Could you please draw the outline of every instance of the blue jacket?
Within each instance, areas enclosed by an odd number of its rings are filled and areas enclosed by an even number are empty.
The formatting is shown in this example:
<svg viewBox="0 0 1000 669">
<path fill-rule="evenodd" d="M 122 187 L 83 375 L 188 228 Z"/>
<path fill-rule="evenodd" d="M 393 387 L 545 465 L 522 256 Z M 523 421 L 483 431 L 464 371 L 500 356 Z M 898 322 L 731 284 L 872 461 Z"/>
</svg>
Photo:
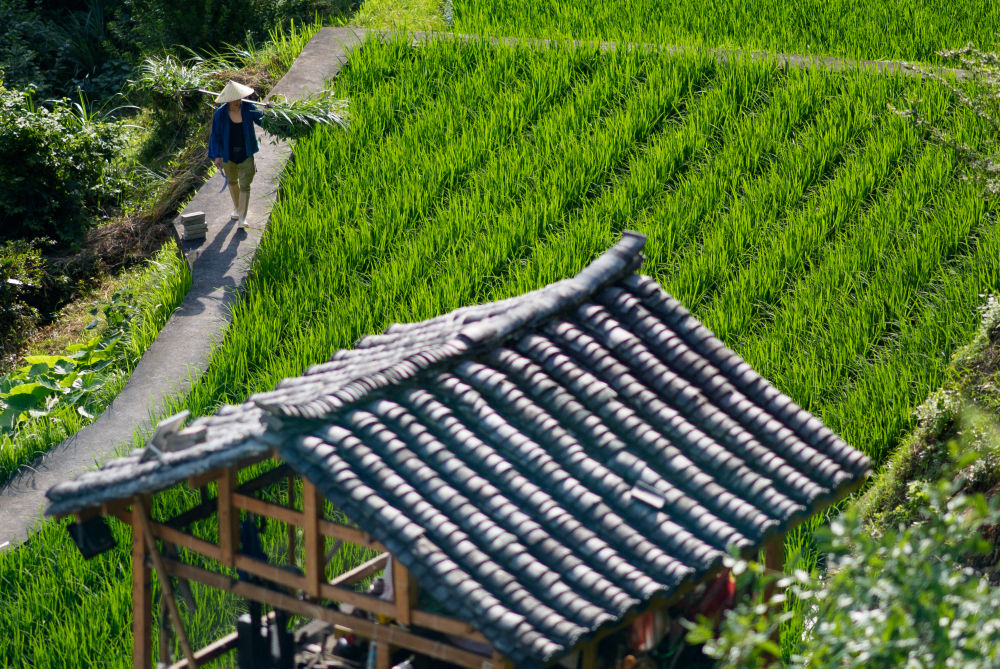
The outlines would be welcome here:
<svg viewBox="0 0 1000 669">
<path fill-rule="evenodd" d="M 211 161 L 219 156 L 226 162 L 230 161 L 230 125 L 227 110 L 229 104 L 222 104 L 214 114 L 208 148 L 208 157 Z M 241 112 L 243 120 L 244 144 L 248 158 L 257 152 L 259 149 L 252 123 L 260 124 L 263 114 L 255 105 L 242 100 L 241 105 Z"/>
</svg>

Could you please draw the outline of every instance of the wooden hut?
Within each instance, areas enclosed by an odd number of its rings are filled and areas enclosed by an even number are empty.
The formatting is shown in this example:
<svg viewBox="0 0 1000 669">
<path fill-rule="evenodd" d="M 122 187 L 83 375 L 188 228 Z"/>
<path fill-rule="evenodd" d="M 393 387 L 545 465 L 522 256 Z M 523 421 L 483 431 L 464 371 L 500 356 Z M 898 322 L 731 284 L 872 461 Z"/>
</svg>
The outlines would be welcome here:
<svg viewBox="0 0 1000 669">
<path fill-rule="evenodd" d="M 50 490 L 48 515 L 78 515 L 73 531 L 86 544 L 88 518 L 113 515 L 133 529 L 134 665 L 143 669 L 151 664 L 150 568 L 157 570 L 169 616 L 186 655 L 175 667 L 196 665 L 234 648 L 234 634 L 198 651 L 185 642 L 171 582 L 195 581 L 373 641 L 379 667 L 389 667 L 392 649 L 404 649 L 462 667 L 542 667 L 582 649 L 582 666 L 595 667 L 594 642 L 717 573 L 729 546 L 750 555 L 783 536 L 792 526 L 848 493 L 869 473 L 870 462 L 754 371 L 650 278 L 638 274 L 645 237 L 627 232 L 620 242 L 577 275 L 516 298 L 467 308 L 419 323 L 397 325 L 237 406 L 227 406 L 182 428 L 167 421 L 147 447 Z M 292 564 L 278 565 L 241 542 L 241 516 L 287 524 Z M 202 502 L 172 518 L 150 518 L 150 496 L 179 484 L 204 490 Z M 345 574 L 330 575 L 326 560 L 343 541 L 373 548 L 378 556 Z M 386 568 L 391 559 L 391 599 L 359 591 L 352 585 Z M 287 505 L 263 499 L 262 491 L 285 485 L 294 495 Z M 213 518 L 218 531 L 197 537 L 188 530 L 193 522 Z M 183 560 L 177 546 L 196 554 L 199 560 Z"/>
</svg>

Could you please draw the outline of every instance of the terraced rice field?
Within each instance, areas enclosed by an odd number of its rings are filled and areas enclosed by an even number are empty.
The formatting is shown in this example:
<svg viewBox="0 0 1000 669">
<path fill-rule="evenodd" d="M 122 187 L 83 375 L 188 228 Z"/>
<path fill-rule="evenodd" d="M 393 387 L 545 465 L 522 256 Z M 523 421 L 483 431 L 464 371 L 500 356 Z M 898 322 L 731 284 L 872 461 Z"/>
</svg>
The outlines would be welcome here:
<svg viewBox="0 0 1000 669">
<path fill-rule="evenodd" d="M 416 49 L 396 43 L 368 45 L 355 56 L 337 89 L 353 101 L 354 126 L 350 133 L 322 132 L 298 146 L 283 200 L 275 212 L 246 297 L 236 310 L 236 327 L 189 403 L 199 410 L 261 390 L 392 322 L 427 318 L 462 305 L 514 295 L 573 274 L 630 228 L 648 235 L 645 271 L 654 276 L 754 366 L 878 461 L 908 423 L 911 406 L 939 382 L 943 362 L 974 326 L 979 294 L 1000 282 L 1000 248 L 995 216 L 974 185 L 956 181 L 951 158 L 885 108 L 908 93 L 924 96 L 927 105 L 971 141 L 977 137 L 973 119 L 951 113 L 941 91 L 901 77 L 779 68 L 759 61 L 722 66 L 696 53 L 684 56 L 550 47 L 541 49 L 433 43 Z"/>
<path fill-rule="evenodd" d="M 995 46 L 1000 28 L 1000 4 L 986 0 L 887 0 L 875 3 L 852 0 L 718 0 L 708 3 L 697 0 L 678 0 L 666 3 L 658 0 L 612 0 L 596 3 L 543 0 L 528 3 L 515 0 L 454 0 L 454 30 L 464 33 L 516 36 L 611 40 L 751 49 L 800 54 L 831 55 L 865 59 L 910 60 L 928 62 L 937 60 L 937 50 L 960 47 L 971 41 L 982 47 Z"/>
<path fill-rule="evenodd" d="M 299 144 L 229 333 L 185 404 L 196 413 L 211 413 L 221 402 L 240 401 L 392 322 L 428 318 L 462 305 L 515 295 L 575 273 L 629 229 L 648 235 L 645 272 L 654 276 L 762 373 L 853 443 L 880 461 L 910 423 L 912 407 L 941 382 L 945 361 L 975 328 L 980 293 L 1000 287 L 1000 232 L 994 210 L 974 186 L 957 180 L 951 158 L 886 109 L 909 94 L 922 96 L 929 110 L 971 143 L 982 139 L 974 119 L 953 111 L 941 89 L 904 77 L 780 68 L 763 60 L 720 64 L 705 55 L 433 42 L 415 48 L 401 42 L 370 42 L 355 52 L 337 83 L 338 94 L 352 100 L 350 132 L 320 130 Z M 0 557 L 0 665 L 60 666 L 69 652 L 87 666 L 128 666 L 128 554 L 120 549 L 84 564 L 58 526 L 50 523 L 29 545 Z M 230 603 L 198 590 L 199 610 L 189 620 L 195 642 L 208 642 L 236 616 Z"/>
</svg>

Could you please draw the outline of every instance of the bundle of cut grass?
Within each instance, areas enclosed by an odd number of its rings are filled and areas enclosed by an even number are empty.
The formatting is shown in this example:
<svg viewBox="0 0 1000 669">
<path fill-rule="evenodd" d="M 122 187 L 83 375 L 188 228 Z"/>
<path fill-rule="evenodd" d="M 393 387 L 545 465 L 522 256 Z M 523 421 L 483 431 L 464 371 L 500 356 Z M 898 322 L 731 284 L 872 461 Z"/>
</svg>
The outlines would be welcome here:
<svg viewBox="0 0 1000 669">
<path fill-rule="evenodd" d="M 270 134 L 281 139 L 296 139 L 306 136 L 316 125 L 323 125 L 347 127 L 347 101 L 335 98 L 330 90 L 320 95 L 291 101 L 280 96 L 266 103 L 254 103 L 262 106 L 263 116 L 261 127 Z"/>
</svg>

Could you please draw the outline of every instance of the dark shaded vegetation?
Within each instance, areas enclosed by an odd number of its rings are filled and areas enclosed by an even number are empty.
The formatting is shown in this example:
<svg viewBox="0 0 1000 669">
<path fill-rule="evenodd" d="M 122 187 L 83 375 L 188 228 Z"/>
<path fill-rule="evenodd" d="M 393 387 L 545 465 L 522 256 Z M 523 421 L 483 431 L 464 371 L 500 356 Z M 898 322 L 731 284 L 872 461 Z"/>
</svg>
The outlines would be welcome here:
<svg viewBox="0 0 1000 669">
<path fill-rule="evenodd" d="M 250 51 L 274 31 L 319 16 L 345 15 L 353 6 L 345 0 L 252 0 L 236 3 L 217 0 L 0 0 L 0 222 L 0 372 L 10 369 L 35 328 L 50 321 L 62 306 L 82 293 L 101 276 L 112 275 L 152 256 L 172 233 L 169 222 L 179 204 L 202 178 L 207 167 L 204 145 L 211 99 L 199 93 L 180 102 L 154 99 L 133 85 L 151 59 L 169 57 L 194 63 L 209 58 L 214 74 L 206 85 L 236 77 L 264 91 L 274 82 L 274 73 L 253 60 Z"/>
<path fill-rule="evenodd" d="M 289 20 L 300 22 L 317 16 L 346 14 L 354 3 L 343 0 L 182 0 L 0 0 L 0 67 L 9 86 L 35 89 L 39 99 L 73 96 L 81 89 L 91 100 L 103 100 L 119 94 L 144 55 L 170 52 L 177 54 L 199 53 L 208 54 L 223 50 L 226 46 L 262 41 L 274 27 Z"/>
</svg>

